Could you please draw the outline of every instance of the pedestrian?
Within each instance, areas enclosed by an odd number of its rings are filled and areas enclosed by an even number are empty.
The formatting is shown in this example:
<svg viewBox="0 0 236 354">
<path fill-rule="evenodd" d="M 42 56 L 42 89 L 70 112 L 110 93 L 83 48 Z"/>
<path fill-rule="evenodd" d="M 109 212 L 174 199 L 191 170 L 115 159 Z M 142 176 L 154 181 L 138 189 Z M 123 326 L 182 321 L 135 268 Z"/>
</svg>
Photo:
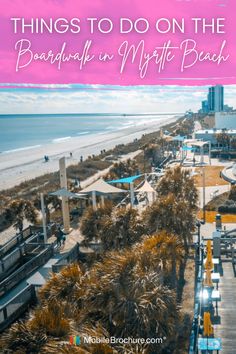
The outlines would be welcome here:
<svg viewBox="0 0 236 354">
<path fill-rule="evenodd" d="M 57 246 L 61 247 L 61 243 L 63 239 L 63 234 L 64 236 L 63 230 L 62 232 L 60 225 L 57 229 L 55 235 L 56 233 L 57 245 Z"/>
<path fill-rule="evenodd" d="M 137 196 L 134 197 L 134 203 L 133 201 L 134 205 L 138 206 L 137 205 L 139 204 Z"/>
<path fill-rule="evenodd" d="M 61 238 L 59 230 L 56 230 L 55 234 L 57 242 L 57 246 L 60 247 L 61 245 Z"/>
</svg>

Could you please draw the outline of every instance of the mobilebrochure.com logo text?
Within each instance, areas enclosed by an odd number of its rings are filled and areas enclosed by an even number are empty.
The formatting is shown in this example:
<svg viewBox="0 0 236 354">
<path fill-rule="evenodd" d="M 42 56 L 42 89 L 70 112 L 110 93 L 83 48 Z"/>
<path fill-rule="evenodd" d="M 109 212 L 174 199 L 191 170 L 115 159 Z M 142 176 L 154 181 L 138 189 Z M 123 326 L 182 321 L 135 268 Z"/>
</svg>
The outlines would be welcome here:
<svg viewBox="0 0 236 354">
<path fill-rule="evenodd" d="M 125 338 L 109 337 L 110 338 L 104 337 L 83 336 L 70 336 L 69 342 L 71 345 L 75 345 L 75 346 L 83 344 L 162 344 L 166 339 L 166 337 L 150 338 L 137 338 L 129 337 Z"/>
</svg>

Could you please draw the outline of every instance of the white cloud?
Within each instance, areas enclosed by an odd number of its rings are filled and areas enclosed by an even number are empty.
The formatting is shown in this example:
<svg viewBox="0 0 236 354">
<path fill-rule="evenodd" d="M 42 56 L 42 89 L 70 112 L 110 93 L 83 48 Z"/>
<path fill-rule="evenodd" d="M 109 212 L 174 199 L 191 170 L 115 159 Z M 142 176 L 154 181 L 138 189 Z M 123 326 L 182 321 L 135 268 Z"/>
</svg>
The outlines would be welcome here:
<svg viewBox="0 0 236 354">
<path fill-rule="evenodd" d="M 172 112 L 184 112 L 190 108 L 196 112 L 201 106 L 201 101 L 206 98 L 208 87 L 166 86 L 150 86 L 130 87 L 112 86 L 90 85 L 40 85 L 36 88 L 28 84 L 21 88 L 8 88 L 0 90 L 0 113 L 4 114 L 29 113 L 27 114 L 40 113 L 101 113 L 105 112 L 110 113 Z M 236 107 L 235 93 L 236 95 L 236 86 L 225 86 L 225 103 Z"/>
</svg>

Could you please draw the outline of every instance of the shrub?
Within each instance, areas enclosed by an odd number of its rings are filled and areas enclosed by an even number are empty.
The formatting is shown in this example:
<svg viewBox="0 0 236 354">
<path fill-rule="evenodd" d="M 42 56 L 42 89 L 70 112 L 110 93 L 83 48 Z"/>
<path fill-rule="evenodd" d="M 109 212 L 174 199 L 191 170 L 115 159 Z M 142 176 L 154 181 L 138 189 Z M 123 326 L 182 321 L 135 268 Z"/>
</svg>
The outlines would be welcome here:
<svg viewBox="0 0 236 354">
<path fill-rule="evenodd" d="M 220 205 L 218 208 L 218 212 L 221 213 L 229 213 L 236 214 L 236 204 L 231 205 L 227 205 L 223 204 L 225 205 Z"/>
</svg>

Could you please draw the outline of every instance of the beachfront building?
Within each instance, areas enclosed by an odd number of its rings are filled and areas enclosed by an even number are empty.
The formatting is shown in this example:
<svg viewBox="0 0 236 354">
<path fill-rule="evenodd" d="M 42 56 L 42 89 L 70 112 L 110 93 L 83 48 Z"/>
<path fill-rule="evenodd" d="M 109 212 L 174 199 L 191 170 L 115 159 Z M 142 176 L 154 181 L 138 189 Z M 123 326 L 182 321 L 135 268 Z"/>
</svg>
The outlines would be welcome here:
<svg viewBox="0 0 236 354">
<path fill-rule="evenodd" d="M 215 128 L 218 129 L 223 129 L 232 130 L 236 129 L 236 112 L 216 112 L 215 117 Z"/>
<path fill-rule="evenodd" d="M 209 114 L 208 101 L 209 100 L 205 100 L 203 101 L 202 102 L 202 106 L 201 113 L 207 114 L 208 112 Z"/>
<path fill-rule="evenodd" d="M 208 111 L 211 112 L 222 112 L 224 109 L 224 87 L 221 85 L 217 85 L 209 88 L 208 97 Z"/>
<path fill-rule="evenodd" d="M 210 141 L 212 146 L 218 146 L 217 135 L 223 133 L 228 135 L 230 139 L 236 139 L 236 131 L 235 129 L 233 130 L 211 129 L 206 129 L 208 130 L 199 130 L 194 133 L 194 139 L 205 141 Z"/>
</svg>

